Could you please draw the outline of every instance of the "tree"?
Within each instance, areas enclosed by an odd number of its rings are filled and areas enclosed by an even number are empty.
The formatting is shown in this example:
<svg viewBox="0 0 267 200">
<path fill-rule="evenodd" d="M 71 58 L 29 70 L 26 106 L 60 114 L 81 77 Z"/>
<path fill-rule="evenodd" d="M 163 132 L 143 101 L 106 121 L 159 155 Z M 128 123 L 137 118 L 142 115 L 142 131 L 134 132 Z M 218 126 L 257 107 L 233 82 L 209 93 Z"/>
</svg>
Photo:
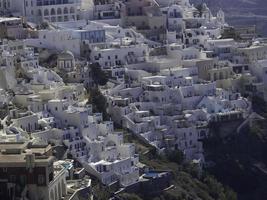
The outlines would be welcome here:
<svg viewBox="0 0 267 200">
<path fill-rule="evenodd" d="M 119 194 L 120 199 L 125 200 L 142 200 L 138 195 L 134 194 L 130 193 L 132 194 L 128 193 L 124 193 L 120 195 Z"/>
<path fill-rule="evenodd" d="M 98 88 L 94 88 L 89 91 L 89 96 L 88 103 L 92 104 L 93 106 L 93 112 L 99 112 L 103 114 L 103 118 L 106 119 L 108 119 L 108 115 L 106 110 L 107 108 L 107 102 L 105 96 L 100 92 Z"/>
<path fill-rule="evenodd" d="M 92 78 L 94 82 L 96 85 L 100 85 L 102 86 L 106 84 L 108 80 L 108 77 L 106 73 L 102 70 L 100 65 L 98 63 L 94 63 L 90 65 L 92 74 Z"/>
<path fill-rule="evenodd" d="M 202 17 L 203 13 L 203 3 L 199 4 L 196 6 L 197 11 L 198 9 L 199 17 Z"/>
<path fill-rule="evenodd" d="M 105 200 L 109 199 L 111 195 L 107 187 L 102 186 L 101 184 L 99 184 L 95 185 L 92 189 L 92 192 L 94 196 L 94 199 L 99 200 Z"/>
<path fill-rule="evenodd" d="M 170 162 L 174 162 L 178 164 L 182 164 L 182 163 L 184 160 L 184 156 L 183 152 L 179 151 L 181 150 L 176 150 L 174 151 L 170 151 L 166 152 L 166 156 L 167 158 Z"/>
<path fill-rule="evenodd" d="M 227 200 L 237 200 L 237 195 L 231 188 L 227 187 L 225 187 L 225 195 Z"/>
<path fill-rule="evenodd" d="M 255 112 L 258 113 L 264 117 L 267 117 L 267 105 L 264 99 L 261 97 L 255 95 L 253 96 L 252 97 L 252 107 Z"/>
<path fill-rule="evenodd" d="M 226 187 L 224 188 L 222 184 L 218 182 L 215 178 L 211 176 L 207 176 L 204 180 L 208 187 L 208 191 L 211 196 L 215 199 L 228 200 L 237 200 L 237 196 L 235 192 L 228 187 Z"/>
</svg>

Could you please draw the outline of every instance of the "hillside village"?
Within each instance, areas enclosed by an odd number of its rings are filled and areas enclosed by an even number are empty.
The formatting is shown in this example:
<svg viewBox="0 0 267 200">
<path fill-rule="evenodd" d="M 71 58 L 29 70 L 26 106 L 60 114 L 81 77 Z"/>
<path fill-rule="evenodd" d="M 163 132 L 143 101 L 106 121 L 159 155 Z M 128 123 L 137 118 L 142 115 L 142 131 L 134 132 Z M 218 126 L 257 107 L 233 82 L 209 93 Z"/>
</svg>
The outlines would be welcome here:
<svg viewBox="0 0 267 200">
<path fill-rule="evenodd" d="M 0 199 L 51 200 L 101 199 L 101 193 L 105 193 L 108 187 L 109 195 L 103 199 L 131 199 L 125 197 L 133 193 L 151 196 L 177 188 L 176 170 L 182 165 L 193 166 L 196 170 L 195 182 L 201 186 L 201 177 L 205 175 L 205 169 L 213 163 L 206 159 L 203 141 L 215 136 L 223 140 L 251 127 L 253 121 L 265 119 L 253 109 L 252 101 L 255 97 L 263 101 L 267 101 L 267 46 L 266 39 L 257 37 L 255 30 L 248 27 L 243 29 L 228 26 L 223 9 L 213 14 L 206 4 L 194 5 L 188 0 L 72 0 L 0 0 L 0 108 L 1 112 L 0 143 Z M 162 157 L 174 155 L 167 163 L 178 162 L 172 167 L 161 169 L 150 165 L 144 158 L 153 161 L 157 157 L 162 163 Z M 211 195 L 206 197 L 196 197 L 185 196 L 180 199 L 219 199 Z M 95 192 L 96 184 L 100 191 Z M 231 199 L 226 195 L 223 199 Z"/>
</svg>

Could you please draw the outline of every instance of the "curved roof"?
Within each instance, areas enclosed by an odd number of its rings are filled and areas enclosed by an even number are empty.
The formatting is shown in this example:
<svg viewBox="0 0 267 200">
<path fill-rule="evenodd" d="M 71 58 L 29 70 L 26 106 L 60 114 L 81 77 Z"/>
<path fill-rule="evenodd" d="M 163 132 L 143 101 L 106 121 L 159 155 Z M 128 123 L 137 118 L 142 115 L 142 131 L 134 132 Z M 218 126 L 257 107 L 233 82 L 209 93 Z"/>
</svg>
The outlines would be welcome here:
<svg viewBox="0 0 267 200">
<path fill-rule="evenodd" d="M 74 59 L 74 56 L 72 52 L 67 50 L 66 50 L 62 52 L 58 55 L 58 59 Z"/>
</svg>

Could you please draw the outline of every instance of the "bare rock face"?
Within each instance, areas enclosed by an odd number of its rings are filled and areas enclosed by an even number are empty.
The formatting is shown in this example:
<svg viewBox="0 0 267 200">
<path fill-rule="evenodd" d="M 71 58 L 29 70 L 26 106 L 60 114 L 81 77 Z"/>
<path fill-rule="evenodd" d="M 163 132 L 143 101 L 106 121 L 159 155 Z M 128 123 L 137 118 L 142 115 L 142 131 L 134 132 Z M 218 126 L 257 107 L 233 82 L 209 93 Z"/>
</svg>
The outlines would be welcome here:
<svg viewBox="0 0 267 200">
<path fill-rule="evenodd" d="M 226 19 L 229 24 L 237 26 L 238 25 L 242 26 L 246 25 L 256 25 L 257 29 L 257 32 L 261 35 L 267 36 L 267 1 L 265 0 L 191 0 L 191 4 L 192 3 L 196 5 L 200 3 L 205 2 L 213 12 L 217 11 L 221 8 L 225 11 L 226 15 Z"/>
<path fill-rule="evenodd" d="M 191 0 L 191 3 L 196 4 L 200 4 L 198 3 L 204 2 L 212 9 L 219 9 L 220 7 L 224 9 L 226 12 L 234 14 L 235 12 L 239 13 L 244 11 L 248 11 L 255 14 L 266 14 L 267 5 L 267 1 L 265 0 L 203 0 Z M 244 15 L 248 13 L 243 13 Z"/>
</svg>

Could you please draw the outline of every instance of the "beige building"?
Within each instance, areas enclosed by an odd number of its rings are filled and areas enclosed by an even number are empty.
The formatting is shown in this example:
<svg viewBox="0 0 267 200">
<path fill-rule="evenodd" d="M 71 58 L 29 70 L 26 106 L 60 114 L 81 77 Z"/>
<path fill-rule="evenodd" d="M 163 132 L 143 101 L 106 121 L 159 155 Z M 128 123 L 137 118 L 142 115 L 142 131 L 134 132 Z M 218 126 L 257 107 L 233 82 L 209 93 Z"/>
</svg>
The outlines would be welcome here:
<svg viewBox="0 0 267 200">
<path fill-rule="evenodd" d="M 162 14 L 160 10 L 159 5 L 154 2 L 155 1 L 146 0 L 142 0 L 138 1 L 134 0 L 129 0 L 122 5 L 121 13 L 122 19 L 122 26 L 125 27 L 134 26 L 138 32 L 142 33 L 143 34 L 149 39 L 153 41 L 158 41 L 162 42 L 162 41 L 166 40 L 166 29 L 167 21 L 166 16 Z"/>
<path fill-rule="evenodd" d="M 196 65 L 198 69 L 198 73 L 199 77 L 200 78 L 204 80 L 208 80 L 210 79 L 209 72 L 210 70 L 214 68 L 215 60 L 211 58 L 208 58 L 204 59 L 200 59 L 196 61 Z"/>
<path fill-rule="evenodd" d="M 21 18 L 11 17 L 8 18 L 4 17 L 0 17 L 0 38 L 5 38 L 18 39 L 22 39 L 26 38 L 27 34 L 27 29 L 23 27 L 22 20 Z"/>
<path fill-rule="evenodd" d="M 66 185 L 66 169 L 60 165 L 54 165 L 54 158 L 52 155 L 52 147 L 49 145 L 33 145 L 30 143 L 22 143 L 0 143 L 0 175 L 1 179 L 0 184 L 0 194 L 0 199 L 24 199 L 47 200 L 59 200 L 66 195 L 67 190 Z"/>
<path fill-rule="evenodd" d="M 209 76 L 209 80 L 211 81 L 215 81 L 225 79 L 231 78 L 233 75 L 234 74 L 232 68 L 228 66 L 223 66 L 221 67 L 217 67 L 209 70 L 208 74 Z"/>
<path fill-rule="evenodd" d="M 242 57 L 244 57 L 244 62 L 247 63 L 252 63 L 256 61 L 266 59 L 267 55 L 267 46 L 265 45 L 255 45 L 248 47 L 244 48 L 240 48 L 236 49 L 236 55 L 238 55 Z"/>
</svg>

